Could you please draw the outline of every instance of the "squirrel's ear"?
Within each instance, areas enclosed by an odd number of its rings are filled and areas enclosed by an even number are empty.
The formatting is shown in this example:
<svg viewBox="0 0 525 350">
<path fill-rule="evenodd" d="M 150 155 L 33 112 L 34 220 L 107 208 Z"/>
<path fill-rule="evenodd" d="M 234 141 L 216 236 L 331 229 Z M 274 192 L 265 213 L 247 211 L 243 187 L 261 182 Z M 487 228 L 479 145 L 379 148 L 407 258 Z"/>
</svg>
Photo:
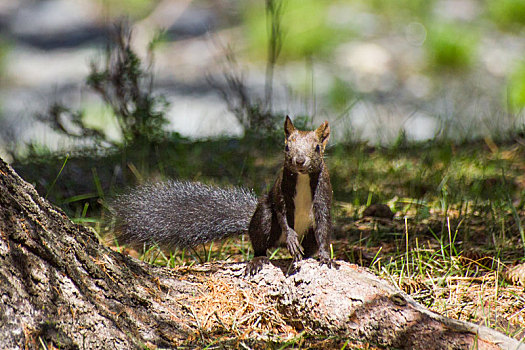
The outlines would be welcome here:
<svg viewBox="0 0 525 350">
<path fill-rule="evenodd" d="M 288 138 L 290 136 L 292 132 L 296 130 L 291 120 L 287 114 L 286 119 L 284 125 L 284 129 L 286 138 Z"/>
<path fill-rule="evenodd" d="M 330 135 L 330 127 L 327 121 L 326 121 L 318 127 L 315 131 L 316 134 L 319 140 L 322 144 L 324 149 L 324 147 L 325 147 Z"/>
</svg>

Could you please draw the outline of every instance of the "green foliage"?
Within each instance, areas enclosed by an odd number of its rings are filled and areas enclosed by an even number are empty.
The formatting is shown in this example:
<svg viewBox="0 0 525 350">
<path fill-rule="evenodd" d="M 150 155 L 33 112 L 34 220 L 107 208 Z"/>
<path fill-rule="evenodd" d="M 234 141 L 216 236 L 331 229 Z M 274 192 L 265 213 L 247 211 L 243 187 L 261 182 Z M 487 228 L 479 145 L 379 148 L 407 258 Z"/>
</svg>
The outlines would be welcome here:
<svg viewBox="0 0 525 350">
<path fill-rule="evenodd" d="M 130 16 L 133 18 L 141 18 L 148 14 L 149 12 L 154 6 L 158 1 L 156 0 L 98 0 L 110 16 Z"/>
<path fill-rule="evenodd" d="M 467 29 L 449 23 L 447 24 L 435 24 L 429 27 L 426 41 L 424 46 L 427 53 L 430 68 L 440 70 L 456 70 L 469 68 L 473 63 L 477 46 L 477 37 Z"/>
<path fill-rule="evenodd" d="M 95 130 L 99 132 L 103 135 L 103 139 L 113 144 L 117 144 L 122 138 L 121 132 L 114 112 L 110 105 L 97 103 L 90 103 L 83 106 L 80 112 L 81 116 L 82 128 L 89 130 Z"/>
<path fill-rule="evenodd" d="M 373 10 L 382 14 L 388 17 L 417 17 L 422 18 L 427 16 L 432 10 L 434 6 L 435 0 L 401 0 L 397 1 L 381 0 L 371 0 L 369 3 Z"/>
<path fill-rule="evenodd" d="M 355 102 L 357 98 L 357 93 L 352 87 L 349 82 L 344 81 L 341 79 L 334 79 L 328 94 L 330 105 L 334 107 L 337 111 L 341 111 L 348 108 L 348 106 Z"/>
<path fill-rule="evenodd" d="M 512 112 L 516 112 L 524 108 L 525 108 L 525 62 L 524 60 L 510 76 L 508 86 L 508 101 Z"/>
<path fill-rule="evenodd" d="M 99 144 L 106 140 L 106 136 L 101 127 L 101 129 L 90 127 L 85 124 L 85 115 L 83 111 L 76 111 L 57 103 L 53 103 L 45 114 L 37 115 L 37 119 L 38 119 L 47 124 L 56 131 L 74 139 L 81 140 L 89 139 Z M 40 146 L 33 145 L 33 150 Z"/>
<path fill-rule="evenodd" d="M 102 66 L 95 63 L 91 63 L 91 72 L 87 80 L 88 86 L 95 90 L 112 109 L 117 119 L 120 130 L 125 142 L 147 141 L 159 140 L 166 136 L 163 128 L 168 122 L 165 116 L 169 104 L 163 96 L 155 95 L 152 90 L 153 78 L 143 67 L 140 59 L 131 48 L 131 32 L 124 23 L 117 26 L 112 43 L 107 52 L 105 62 Z"/>
<path fill-rule="evenodd" d="M 107 50 L 104 64 L 91 63 L 91 72 L 87 79 L 87 84 L 98 94 L 107 106 L 95 112 L 89 108 L 85 110 L 73 110 L 59 103 L 53 103 L 47 112 L 36 117 L 46 123 L 57 132 L 77 140 L 94 142 L 98 145 L 117 145 L 121 143 L 147 143 L 164 139 L 167 135 L 163 128 L 169 123 L 165 116 L 169 105 L 164 96 L 155 94 L 153 90 L 153 77 L 140 59 L 130 47 L 131 33 L 127 25 L 122 23 L 117 25 L 110 45 Z M 111 135 L 112 127 L 118 129 L 117 135 Z"/>
<path fill-rule="evenodd" d="M 525 26 L 525 1 L 521 0 L 491 0 L 487 2 L 487 9 L 489 17 L 500 27 L 507 30 L 514 29 L 518 30 L 524 26 Z"/>
<path fill-rule="evenodd" d="M 284 43 L 281 50 L 281 56 L 287 59 L 300 59 L 312 55 L 317 55 L 327 51 L 348 34 L 336 29 L 330 25 L 328 16 L 329 6 L 336 2 L 325 0 L 320 1 L 312 0 L 289 0 L 284 3 L 282 18 L 282 30 L 284 37 Z M 260 15 L 265 11 L 261 2 L 252 2 L 245 8 L 244 15 L 247 28 L 247 34 L 250 40 L 252 52 L 259 57 L 263 57 L 267 54 L 263 50 L 267 47 L 266 43 L 268 39 L 268 29 L 266 17 Z"/>
</svg>

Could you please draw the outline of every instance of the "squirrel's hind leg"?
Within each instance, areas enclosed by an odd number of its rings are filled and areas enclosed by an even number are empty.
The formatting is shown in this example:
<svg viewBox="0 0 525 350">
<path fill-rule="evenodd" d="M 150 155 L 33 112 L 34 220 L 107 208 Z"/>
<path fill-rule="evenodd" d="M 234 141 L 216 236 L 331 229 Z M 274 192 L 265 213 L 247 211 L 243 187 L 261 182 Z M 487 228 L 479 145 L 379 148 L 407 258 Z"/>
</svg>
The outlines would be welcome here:
<svg viewBox="0 0 525 350">
<path fill-rule="evenodd" d="M 254 258 L 246 264 L 245 275 L 254 275 L 258 273 L 266 263 L 270 263 L 266 255 L 267 250 L 270 246 L 270 238 L 272 226 L 272 215 L 271 208 L 267 200 L 267 196 L 265 195 L 260 199 L 254 214 L 251 219 L 248 232 L 252 246 L 254 250 Z"/>
</svg>

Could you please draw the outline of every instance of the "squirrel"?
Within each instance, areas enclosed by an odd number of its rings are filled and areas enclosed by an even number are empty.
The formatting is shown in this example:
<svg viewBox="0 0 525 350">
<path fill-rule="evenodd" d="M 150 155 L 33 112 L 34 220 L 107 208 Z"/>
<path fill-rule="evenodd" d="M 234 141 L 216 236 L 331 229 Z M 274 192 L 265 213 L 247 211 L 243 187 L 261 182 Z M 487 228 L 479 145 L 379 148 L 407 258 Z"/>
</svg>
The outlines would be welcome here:
<svg viewBox="0 0 525 350">
<path fill-rule="evenodd" d="M 266 255 L 268 249 L 285 244 L 294 261 L 313 256 L 317 251 L 322 265 L 336 266 L 330 257 L 331 213 L 332 190 L 328 170 L 323 159 L 324 151 L 330 135 L 330 127 L 326 121 L 313 131 L 302 131 L 295 128 L 291 120 L 287 115 L 284 125 L 285 139 L 283 168 L 271 189 L 257 200 L 253 192 L 240 187 L 222 188 L 194 182 L 172 181 L 142 185 L 130 192 L 116 197 L 111 204 L 114 214 L 121 224 L 117 236 L 121 242 L 133 244 L 156 244 L 160 246 L 190 248 L 200 244 L 221 239 L 227 236 L 248 233 L 254 252 L 254 257 L 246 266 L 245 275 L 256 275 L 269 260 Z"/>
</svg>

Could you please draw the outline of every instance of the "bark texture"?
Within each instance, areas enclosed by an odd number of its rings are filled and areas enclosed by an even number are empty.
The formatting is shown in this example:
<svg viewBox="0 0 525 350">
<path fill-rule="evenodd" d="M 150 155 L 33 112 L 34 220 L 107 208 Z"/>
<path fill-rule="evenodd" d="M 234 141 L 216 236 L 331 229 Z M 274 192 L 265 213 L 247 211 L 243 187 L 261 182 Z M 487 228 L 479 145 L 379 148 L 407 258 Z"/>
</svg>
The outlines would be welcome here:
<svg viewBox="0 0 525 350">
<path fill-rule="evenodd" d="M 100 244 L 92 230 L 72 223 L 63 212 L 38 195 L 32 186 L 25 182 L 0 158 L 0 349 L 38 348 L 43 344 L 53 345 L 62 349 L 129 349 L 149 347 L 173 347 L 200 337 L 212 327 L 220 326 L 229 332 L 235 332 L 239 324 L 252 320 L 260 326 L 268 314 L 283 329 L 326 335 L 336 334 L 384 346 L 411 349 L 525 349 L 516 341 L 488 328 L 445 318 L 429 311 L 366 270 L 347 263 L 341 263 L 339 269 L 329 269 L 313 260 L 306 260 L 296 264 L 296 269 L 289 274 L 287 261 L 277 261 L 267 266 L 255 277 L 248 279 L 243 276 L 245 264 L 209 264 L 191 268 L 169 269 L 150 266 L 110 250 Z M 232 328 L 228 322 L 241 311 L 247 312 Z M 227 300 L 210 307 L 222 295 Z"/>
</svg>

